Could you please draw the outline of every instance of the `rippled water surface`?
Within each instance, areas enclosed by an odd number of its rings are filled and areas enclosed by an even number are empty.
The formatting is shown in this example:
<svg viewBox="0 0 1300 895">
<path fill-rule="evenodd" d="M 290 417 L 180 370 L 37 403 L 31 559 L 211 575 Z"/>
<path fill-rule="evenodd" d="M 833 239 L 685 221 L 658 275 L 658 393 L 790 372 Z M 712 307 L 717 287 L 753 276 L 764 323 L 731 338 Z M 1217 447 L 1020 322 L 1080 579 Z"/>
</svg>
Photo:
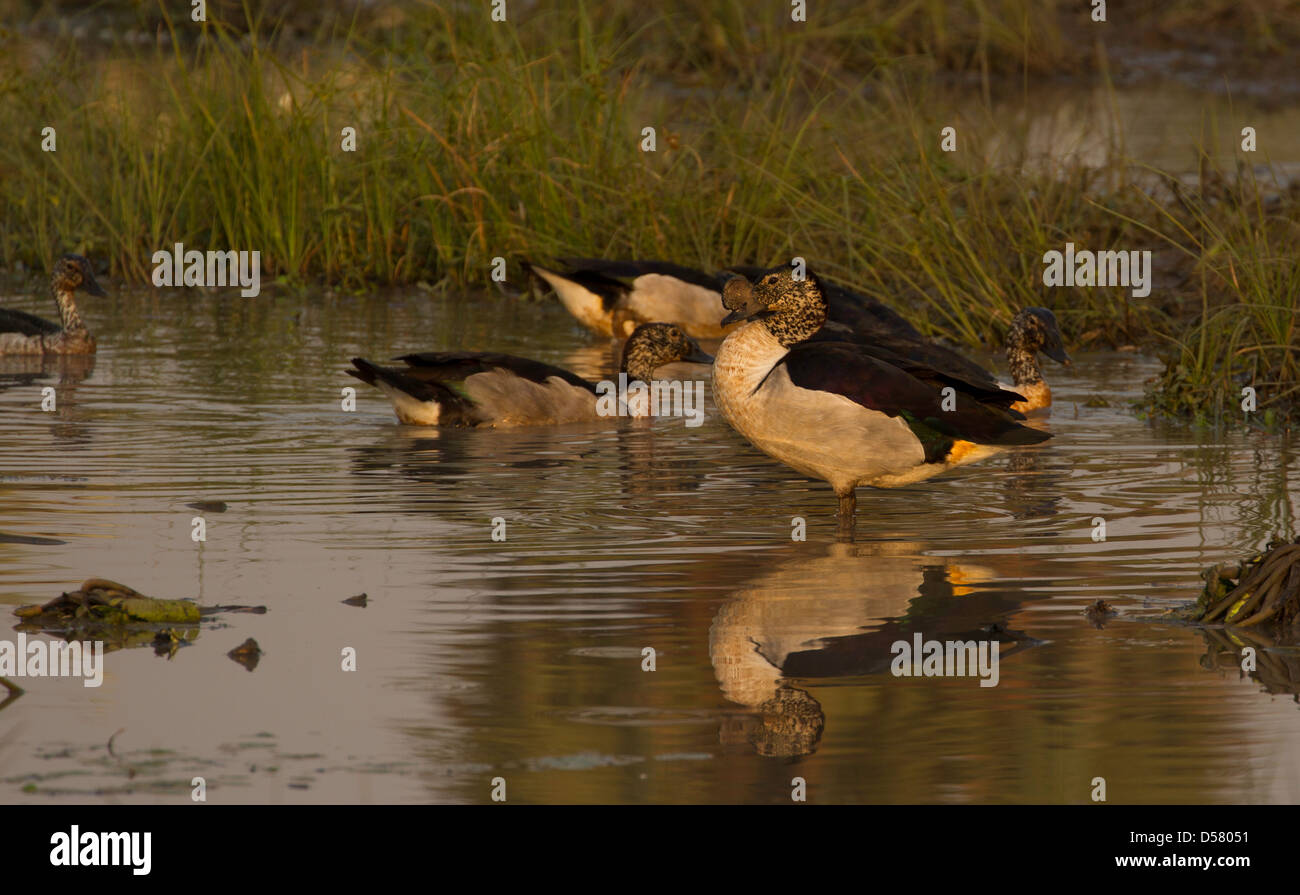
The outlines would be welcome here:
<svg viewBox="0 0 1300 895">
<path fill-rule="evenodd" d="M 438 431 L 399 426 L 380 395 L 343 375 L 349 357 L 457 347 L 521 352 L 592 375 L 609 369 L 609 345 L 574 325 L 558 307 L 493 296 L 440 296 L 416 290 L 396 297 L 287 299 L 120 293 L 84 306 L 102 346 L 92 368 L 0 366 L 0 608 L 11 640 L 11 607 L 49 599 L 91 577 L 112 578 L 153 596 L 268 606 L 266 615 L 221 614 L 169 659 L 146 646 L 108 653 L 103 686 L 90 690 L 75 679 L 22 679 L 26 692 L 0 709 L 0 802 L 189 800 L 191 778 L 204 776 L 210 802 L 484 802 L 501 776 L 511 802 L 788 802 L 792 776 L 805 777 L 813 802 L 1086 802 L 1099 775 L 1112 802 L 1300 801 L 1300 710 L 1274 671 L 1257 681 L 1210 657 L 1209 634 L 1158 618 L 1165 609 L 1195 596 L 1204 565 L 1244 554 L 1290 523 L 1291 447 L 1273 436 L 1205 434 L 1138 421 L 1127 407 L 1159 365 L 1131 353 L 1085 356 L 1055 378 L 1054 440 L 899 491 L 860 491 L 856 542 L 836 543 L 832 493 L 763 457 L 708 409 L 705 424 L 595 425 L 548 430 Z M 998 687 L 980 688 L 974 678 L 896 678 L 889 673 L 890 644 L 913 635 L 978 638 L 994 623 L 1004 641 Z M 266 651 L 251 673 L 225 654 L 250 636 Z M 1120 614 L 1099 630 L 1082 613 L 1098 597 L 1114 603 Z M 341 410 L 341 389 L 358 385 L 357 412 Z M 39 409 L 45 385 L 57 387 L 57 411 Z M 794 516 L 807 518 L 807 541 L 791 541 Z M 5 301 L 49 314 L 47 298 Z M 507 541 L 492 541 L 493 518 L 505 519 Z M 356 672 L 340 669 L 346 647 L 356 649 Z M 205 520 L 206 542 L 190 539 L 195 516 Z M 1093 540 L 1094 517 L 1105 518 L 1107 540 Z M 224 512 L 186 505 L 221 500 Z M 366 608 L 340 602 L 364 591 Z"/>
</svg>

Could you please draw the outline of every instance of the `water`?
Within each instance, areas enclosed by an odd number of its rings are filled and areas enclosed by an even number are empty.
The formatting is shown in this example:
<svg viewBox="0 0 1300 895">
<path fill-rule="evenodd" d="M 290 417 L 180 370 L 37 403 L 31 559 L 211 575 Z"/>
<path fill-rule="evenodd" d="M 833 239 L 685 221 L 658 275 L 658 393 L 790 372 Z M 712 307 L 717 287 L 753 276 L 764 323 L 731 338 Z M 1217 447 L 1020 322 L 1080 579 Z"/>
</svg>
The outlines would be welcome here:
<svg viewBox="0 0 1300 895">
<path fill-rule="evenodd" d="M 1126 175 L 1139 184 L 1160 183 L 1154 171 L 1172 172 L 1189 186 L 1199 182 L 1196 173 L 1203 151 L 1206 164 L 1235 177 L 1238 163 L 1252 171 L 1263 188 L 1287 187 L 1300 172 L 1300 114 L 1295 107 L 1250 87 L 1276 91 L 1275 83 L 1234 82 L 1237 93 L 1222 94 L 1223 84 L 1193 86 L 1174 80 L 1162 79 L 1116 89 L 1103 86 L 1086 87 L 1074 83 L 1038 85 L 1024 93 L 1004 88 L 985 131 L 992 134 L 987 156 L 995 165 L 1023 158 L 1026 168 L 1064 173 L 1073 165 L 1104 170 L 1113 160 L 1127 162 Z M 1241 152 L 1242 128 L 1248 126 L 1270 137 L 1252 153 Z"/>
<path fill-rule="evenodd" d="M 103 687 L 88 690 L 76 679 L 21 679 L 27 692 L 0 711 L 0 802 L 188 802 L 192 777 L 205 777 L 210 802 L 484 802 L 501 776 L 511 802 L 788 802 L 792 776 L 806 778 L 811 802 L 1085 802 L 1100 775 L 1112 802 L 1294 802 L 1300 799 L 1300 713 L 1290 693 L 1271 694 L 1234 671 L 1205 670 L 1206 635 L 1157 617 L 1197 592 L 1202 567 L 1247 552 L 1290 523 L 1291 445 L 1272 436 L 1203 434 L 1138 421 L 1127 407 L 1159 363 L 1130 353 L 1085 356 L 1055 376 L 1054 440 L 899 491 L 861 491 L 856 542 L 836 544 L 833 495 L 759 454 L 712 413 L 693 430 L 679 420 L 510 431 L 440 431 L 399 426 L 379 394 L 342 374 L 349 358 L 453 347 L 515 351 L 593 375 L 609 368 L 609 345 L 574 325 L 558 306 L 483 296 L 245 298 L 117 291 L 84 307 L 102 347 L 92 369 L 0 370 L 0 610 L 47 600 L 93 576 L 121 581 L 149 595 L 268 606 L 266 615 L 223 614 L 169 660 L 146 647 L 108 653 Z M 975 636 L 995 622 L 1020 639 L 1004 645 L 998 687 L 981 688 L 975 679 L 896 678 L 888 673 L 891 642 L 912 636 Z M 224 655 L 250 636 L 266 651 L 252 673 Z M 1099 630 L 1082 613 L 1097 597 L 1113 602 L 1120 615 Z M 63 379 L 55 413 L 40 411 L 41 387 Z M 358 385 L 358 411 L 341 411 L 341 388 Z M 807 518 L 807 542 L 790 540 L 793 516 Z M 191 541 L 193 517 L 206 520 L 207 542 Z M 45 298 L 6 301 L 48 314 Z M 225 501 L 225 512 L 187 508 L 195 501 Z M 491 540 L 494 517 L 506 519 L 506 542 Z M 345 647 L 356 650 L 356 672 L 340 670 Z M 1096 516 L 1106 519 L 1107 541 L 1091 539 Z M 656 671 L 642 671 L 644 649 L 654 649 Z M 365 609 L 340 602 L 365 591 Z"/>
</svg>

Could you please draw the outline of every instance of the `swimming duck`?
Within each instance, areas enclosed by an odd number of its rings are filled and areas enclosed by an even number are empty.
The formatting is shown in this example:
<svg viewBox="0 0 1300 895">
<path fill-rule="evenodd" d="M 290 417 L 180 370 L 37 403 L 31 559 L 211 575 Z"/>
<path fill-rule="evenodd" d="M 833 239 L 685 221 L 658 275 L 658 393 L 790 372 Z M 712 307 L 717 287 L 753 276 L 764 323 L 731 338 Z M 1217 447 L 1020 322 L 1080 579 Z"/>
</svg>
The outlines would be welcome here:
<svg viewBox="0 0 1300 895">
<path fill-rule="evenodd" d="M 611 414 L 600 406 L 602 392 L 597 384 L 559 367 L 506 354 L 478 352 L 433 352 L 409 354 L 396 359 L 405 362 L 405 368 L 381 367 L 362 358 L 353 358 L 348 374 L 380 389 L 392 400 L 398 419 L 405 424 L 433 426 L 490 426 L 543 425 L 596 419 Z M 713 361 L 680 327 L 671 324 L 651 323 L 638 326 L 624 346 L 620 367 L 630 385 L 637 380 L 650 385 L 656 368 L 669 362 L 682 361 L 707 364 Z M 648 415 L 643 403 L 629 400 L 627 414 L 633 416 Z M 464 395 L 444 384 L 463 380 Z"/>
<path fill-rule="evenodd" d="M 1046 308 L 1031 307 L 1020 310 L 1013 319 L 1006 341 L 1006 355 L 1012 378 L 1010 389 L 1023 395 L 1025 400 L 1013 403 L 1011 408 L 1025 415 L 1050 412 L 1052 401 L 1051 389 L 1043 378 L 1038 356 L 1039 351 L 1058 363 L 1069 366 L 1070 360 L 1064 349 L 1061 334 L 1054 314 Z"/>
<path fill-rule="evenodd" d="M 727 281 L 723 294 L 727 323 L 749 321 L 724 339 L 713 365 L 713 398 L 724 418 L 756 447 L 799 472 L 829 482 L 838 497 L 841 529 L 852 529 L 858 485 L 897 487 L 932 477 L 954 467 L 983 459 L 1008 446 L 1039 443 L 1051 435 L 1019 424 L 1024 416 L 1010 408 L 1022 395 L 993 386 L 982 385 L 904 357 L 891 362 L 888 354 L 852 342 L 813 339 L 826 321 L 826 300 L 814 274 L 797 281 L 788 269 L 766 274 L 753 284 L 740 276 Z"/>
<path fill-rule="evenodd" d="M 74 302 L 74 294 L 79 288 L 96 297 L 106 294 L 95 281 L 89 261 L 82 256 L 65 254 L 56 262 L 52 276 L 54 297 L 59 309 L 60 321 L 56 323 L 26 312 L 13 309 L 0 309 L 0 355 L 93 354 L 97 343 L 82 320 Z"/>
<path fill-rule="evenodd" d="M 640 322 L 661 321 L 676 323 L 688 334 L 699 339 L 721 339 L 731 328 L 718 323 L 726 312 L 720 299 L 724 282 L 737 274 L 754 279 L 772 270 L 741 265 L 713 274 L 663 261 L 613 261 L 598 259 L 562 259 L 563 271 L 524 262 L 524 266 L 550 285 L 568 311 L 583 324 L 599 333 L 624 339 Z M 849 332 L 858 332 L 876 337 L 923 341 L 920 332 L 888 306 L 822 278 L 823 290 L 829 309 L 829 318 Z"/>
</svg>

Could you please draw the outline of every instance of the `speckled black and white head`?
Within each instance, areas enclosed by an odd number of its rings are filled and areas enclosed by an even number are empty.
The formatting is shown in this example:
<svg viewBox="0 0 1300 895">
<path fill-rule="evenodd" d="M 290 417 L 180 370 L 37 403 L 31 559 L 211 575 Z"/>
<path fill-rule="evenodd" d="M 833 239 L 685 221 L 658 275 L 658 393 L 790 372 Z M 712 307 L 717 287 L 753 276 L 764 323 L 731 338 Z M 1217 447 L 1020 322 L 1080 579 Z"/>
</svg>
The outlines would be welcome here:
<svg viewBox="0 0 1300 895">
<path fill-rule="evenodd" d="M 1070 361 L 1065 351 L 1056 318 L 1050 310 L 1040 307 L 1029 307 L 1021 310 L 1013 319 L 1006 341 L 1006 352 L 1013 381 L 1016 385 L 1031 384 L 1043 381 L 1037 355 L 1040 351 L 1056 362 L 1069 365 Z"/>
<path fill-rule="evenodd" d="M 71 293 L 81 289 L 92 295 L 103 297 L 105 293 L 94 278 L 90 262 L 82 256 L 67 253 L 57 260 L 52 275 L 52 284 L 56 293 L 61 292 Z"/>
<path fill-rule="evenodd" d="M 663 364 L 679 361 L 708 364 L 712 364 L 713 358 L 701 350 L 700 346 L 677 325 L 662 323 L 648 323 L 638 326 L 632 333 L 623 349 L 621 368 L 631 380 L 652 381 L 655 369 Z"/>
<path fill-rule="evenodd" d="M 723 292 L 723 303 L 731 312 L 723 321 L 724 325 L 740 320 L 758 319 L 786 348 L 808 338 L 818 331 L 827 320 L 827 305 L 815 276 L 809 271 L 801 280 L 796 278 L 791 269 L 782 269 L 762 276 L 752 284 L 742 278 L 734 278 L 725 284 Z"/>
</svg>

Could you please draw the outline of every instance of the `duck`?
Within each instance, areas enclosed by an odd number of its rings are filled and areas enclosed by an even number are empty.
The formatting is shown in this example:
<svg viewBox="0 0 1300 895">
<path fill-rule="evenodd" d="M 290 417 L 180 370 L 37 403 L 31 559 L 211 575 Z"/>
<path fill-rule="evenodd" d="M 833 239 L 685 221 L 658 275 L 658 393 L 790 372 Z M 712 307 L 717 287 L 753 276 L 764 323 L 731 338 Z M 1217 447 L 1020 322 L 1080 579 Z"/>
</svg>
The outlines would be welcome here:
<svg viewBox="0 0 1300 895">
<path fill-rule="evenodd" d="M 1020 310 L 1013 319 L 1006 338 L 1005 352 L 1012 381 L 1011 385 L 1001 384 L 1003 388 L 1023 395 L 1025 400 L 1012 403 L 1012 409 L 1027 416 L 1049 414 L 1052 404 L 1052 392 L 1044 378 L 1038 357 L 1039 353 L 1062 365 L 1069 366 L 1071 361 L 1065 350 L 1056 317 L 1049 309 L 1041 307 L 1028 307 Z"/>
<path fill-rule="evenodd" d="M 80 289 L 91 295 L 102 297 L 106 295 L 94 278 L 90 262 L 85 257 L 66 253 L 56 261 L 52 275 L 52 288 L 59 311 L 59 322 L 50 321 L 33 314 L 14 309 L 0 309 L 0 355 L 87 355 L 96 352 L 96 340 L 86 327 L 75 304 L 74 293 Z"/>
<path fill-rule="evenodd" d="M 574 317 L 597 333 L 623 338 L 642 320 L 672 321 L 698 339 L 720 339 L 736 327 L 718 322 L 725 311 L 721 294 L 727 280 L 738 274 L 752 281 L 783 269 L 736 265 L 713 274 L 665 261 L 564 258 L 554 269 L 524 260 L 524 267 L 547 283 Z M 1005 387 L 1026 397 L 1015 409 L 1024 414 L 1050 413 L 1051 392 L 1044 379 L 1037 355 L 1041 351 L 1057 363 L 1070 364 L 1054 314 L 1044 307 L 1023 308 L 1013 319 L 1004 346 L 1013 382 L 1005 386 L 983 366 L 948 347 L 926 338 L 900 314 L 882 303 L 818 275 L 818 282 L 827 304 L 827 322 L 816 339 L 852 341 L 892 355 L 890 359 L 914 361 L 985 387 Z"/>
<path fill-rule="evenodd" d="M 548 284 L 568 311 L 581 323 L 600 334 L 625 339 L 641 322 L 660 321 L 675 323 L 693 338 L 709 340 L 722 339 L 731 328 L 718 323 L 726 311 L 721 302 L 721 291 L 726 281 L 737 274 L 753 279 L 775 269 L 736 265 L 713 274 L 664 261 L 567 258 L 553 268 L 526 261 L 522 262 L 525 271 L 531 272 Z M 847 332 L 860 332 L 883 338 L 923 341 L 923 337 L 906 319 L 879 301 L 863 296 L 829 280 L 822 280 L 832 320 Z"/>
<path fill-rule="evenodd" d="M 636 381 L 651 386 L 657 367 L 678 361 L 711 365 L 713 359 L 678 325 L 655 322 L 639 325 L 624 345 L 619 368 L 628 385 L 618 390 L 629 398 L 625 407 L 617 408 L 612 383 L 594 383 L 563 368 L 507 354 L 483 352 L 432 352 L 408 354 L 395 359 L 405 364 L 400 368 L 380 366 L 358 356 L 346 373 L 384 392 L 391 399 L 398 421 L 410 425 L 456 427 L 493 427 L 560 424 L 618 415 L 649 416 L 648 401 L 636 401 Z M 463 393 L 448 386 L 451 382 L 462 382 Z"/>
<path fill-rule="evenodd" d="M 1020 424 L 1026 417 L 1011 407 L 1026 396 L 930 367 L 920 361 L 847 341 L 815 338 L 826 321 L 826 299 L 814 274 L 797 279 L 788 268 L 762 275 L 754 284 L 739 275 L 725 283 L 722 300 L 728 311 L 723 323 L 745 323 L 722 340 L 712 368 L 713 401 L 725 420 L 758 449 L 800 473 L 828 482 L 839 500 L 838 515 L 842 534 L 853 532 L 857 486 L 900 487 L 936 476 L 953 468 L 982 460 L 1010 447 L 1042 443 L 1051 433 Z"/>
</svg>

